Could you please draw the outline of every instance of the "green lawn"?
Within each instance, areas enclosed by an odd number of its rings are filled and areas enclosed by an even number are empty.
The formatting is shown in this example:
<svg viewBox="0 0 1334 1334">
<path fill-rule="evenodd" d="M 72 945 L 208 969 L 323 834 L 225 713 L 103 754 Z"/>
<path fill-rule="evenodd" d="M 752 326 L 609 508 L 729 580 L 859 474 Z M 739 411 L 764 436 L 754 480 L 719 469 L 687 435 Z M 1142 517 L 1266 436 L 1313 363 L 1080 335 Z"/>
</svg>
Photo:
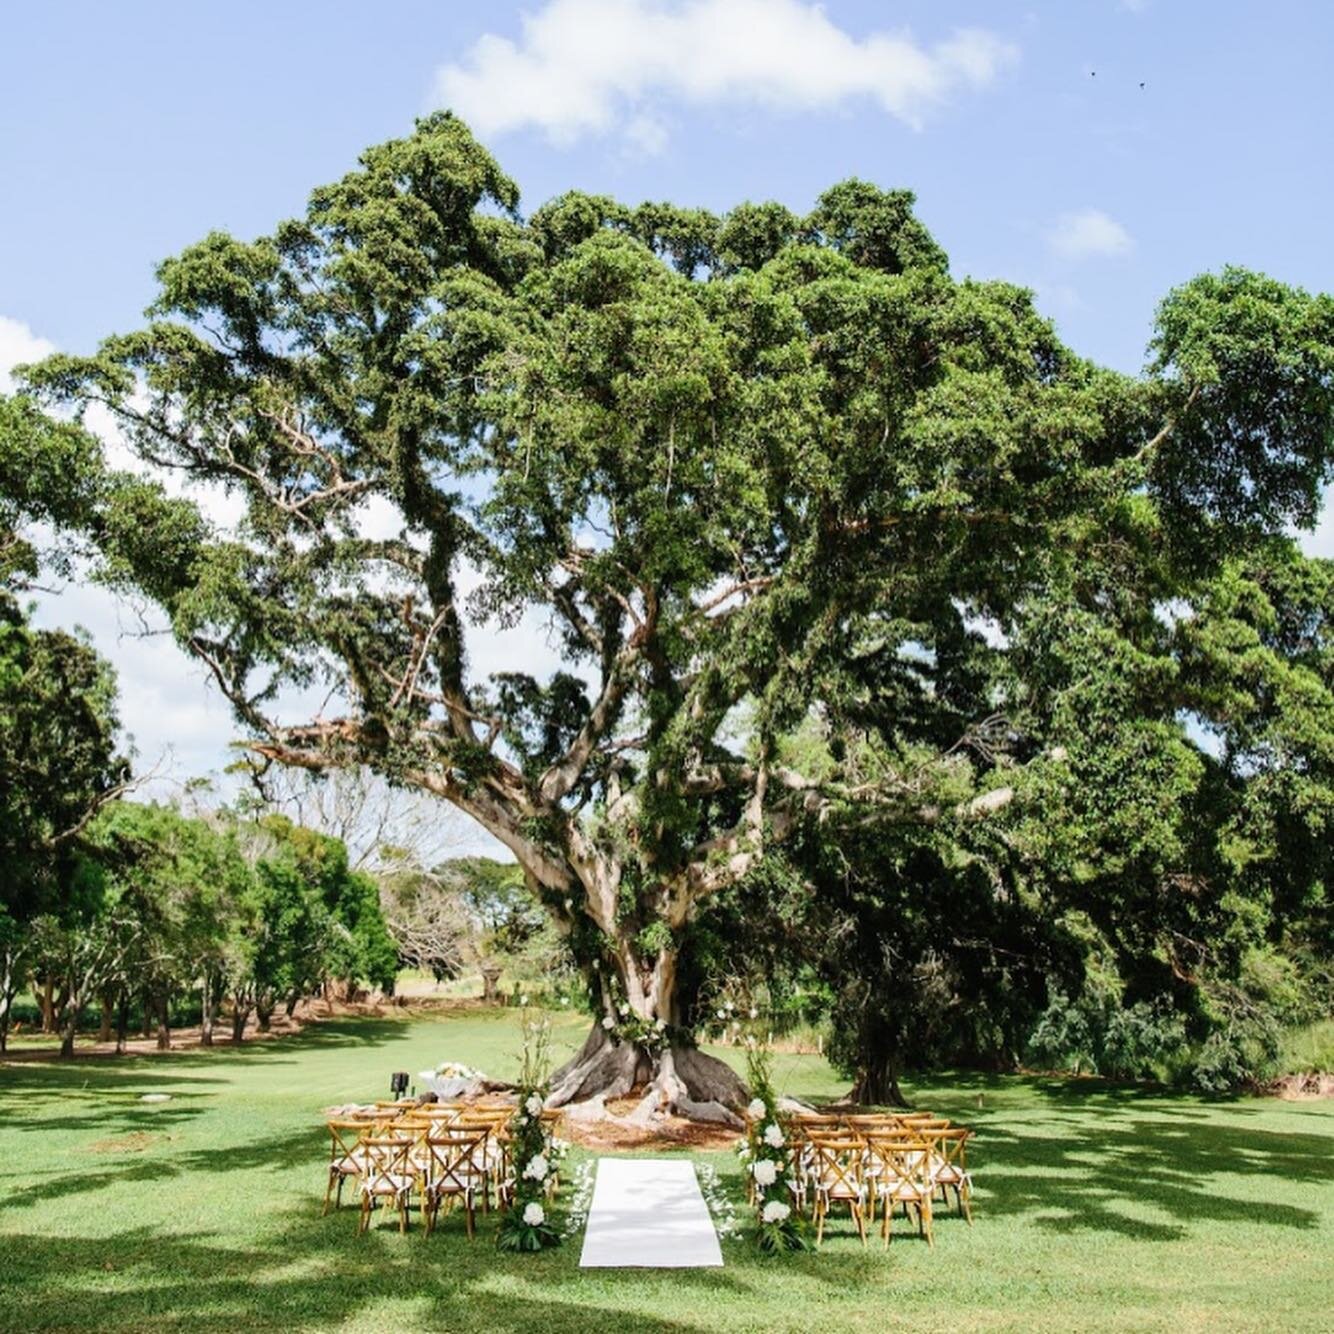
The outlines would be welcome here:
<svg viewBox="0 0 1334 1334">
<path fill-rule="evenodd" d="M 498 1253 L 489 1220 L 471 1245 L 455 1215 L 431 1238 L 384 1229 L 357 1239 L 352 1210 L 320 1219 L 325 1147 L 318 1109 L 336 1100 L 382 1096 L 391 1072 L 458 1058 L 500 1075 L 512 1072 L 518 1043 L 514 1013 L 470 1013 L 466 1017 L 323 1023 L 298 1037 L 209 1055 L 0 1064 L 0 1329 L 255 1329 L 653 1331 L 960 1329 L 1327 1329 L 1334 1260 L 1334 1108 L 1328 1103 L 1206 1102 L 1089 1082 L 964 1076 L 913 1089 L 917 1101 L 976 1127 L 977 1225 L 941 1220 L 935 1252 L 904 1233 L 889 1251 L 862 1249 L 843 1222 L 820 1253 L 776 1260 L 757 1257 L 745 1239 L 725 1240 L 722 1271 L 579 1272 L 579 1239 L 535 1258 Z M 778 1081 L 796 1095 L 825 1096 L 841 1086 L 818 1057 L 779 1057 Z M 582 1023 L 563 1015 L 558 1032 L 565 1046 L 582 1036 Z M 740 1193 L 734 1158 L 720 1153 L 713 1160 Z M 158 1090 L 173 1097 L 155 1106 L 138 1099 Z"/>
</svg>

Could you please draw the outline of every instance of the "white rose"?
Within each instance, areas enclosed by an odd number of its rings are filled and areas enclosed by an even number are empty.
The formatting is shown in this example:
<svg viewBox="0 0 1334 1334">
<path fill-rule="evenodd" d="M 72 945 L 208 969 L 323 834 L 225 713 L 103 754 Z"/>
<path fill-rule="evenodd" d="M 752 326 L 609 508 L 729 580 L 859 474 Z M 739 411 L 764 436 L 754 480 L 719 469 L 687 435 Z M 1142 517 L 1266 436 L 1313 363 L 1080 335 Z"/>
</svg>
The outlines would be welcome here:
<svg viewBox="0 0 1334 1334">
<path fill-rule="evenodd" d="M 536 1093 L 530 1094 L 525 1103 L 525 1109 L 531 1117 L 538 1117 L 543 1109 L 543 1099 Z"/>
<path fill-rule="evenodd" d="M 763 1222 L 767 1224 L 780 1223 L 786 1220 L 790 1214 L 790 1206 L 778 1200 L 771 1200 L 764 1205 L 761 1216 Z"/>
<path fill-rule="evenodd" d="M 754 1163 L 751 1170 L 757 1184 L 764 1188 L 774 1184 L 777 1178 L 777 1170 L 773 1161 L 768 1159 L 760 1159 Z"/>
<path fill-rule="evenodd" d="M 781 1127 L 775 1122 L 771 1122 L 764 1130 L 763 1138 L 768 1145 L 774 1148 L 780 1148 L 784 1145 L 785 1141 Z"/>
<path fill-rule="evenodd" d="M 665 1020 L 659 1017 L 656 1021 L 655 1026 L 656 1030 L 660 1032 L 665 1031 L 666 1025 Z"/>
<path fill-rule="evenodd" d="M 729 1013 L 733 1011 L 735 1007 L 733 1002 L 728 1001 L 725 1008 Z"/>
<path fill-rule="evenodd" d="M 614 1019 L 610 1016 L 605 1016 L 601 1022 L 601 1026 L 606 1030 L 611 1030 L 614 1026 Z"/>
<path fill-rule="evenodd" d="M 540 1226 L 545 1220 L 545 1212 L 542 1206 L 536 1202 L 530 1202 L 524 1209 L 521 1221 L 530 1226 Z"/>
<path fill-rule="evenodd" d="M 567 913 L 573 911 L 573 900 L 569 898 L 564 899 L 564 907 Z"/>
<path fill-rule="evenodd" d="M 757 1008 L 751 1008 L 749 1012 L 749 1016 L 752 1020 L 757 1018 L 759 1013 Z"/>
<path fill-rule="evenodd" d="M 767 1109 L 766 1105 L 762 1099 L 756 1097 L 749 1104 L 747 1108 L 747 1115 L 752 1119 L 757 1120 L 765 1115 Z"/>
<path fill-rule="evenodd" d="M 538 1154 L 533 1157 L 524 1168 L 523 1177 L 540 1182 L 546 1179 L 549 1169 L 548 1161 L 544 1155 Z"/>
<path fill-rule="evenodd" d="M 716 1013 L 717 1020 L 726 1021 L 726 1011 L 720 1007 Z"/>
<path fill-rule="evenodd" d="M 520 1002 L 521 1006 L 527 1006 L 529 1002 L 529 996 L 525 994 L 520 996 Z"/>
<path fill-rule="evenodd" d="M 629 1008 L 627 1004 L 623 1003 L 618 1006 L 618 1010 L 621 1016 L 624 1017 L 628 1016 L 629 1012 Z"/>
</svg>

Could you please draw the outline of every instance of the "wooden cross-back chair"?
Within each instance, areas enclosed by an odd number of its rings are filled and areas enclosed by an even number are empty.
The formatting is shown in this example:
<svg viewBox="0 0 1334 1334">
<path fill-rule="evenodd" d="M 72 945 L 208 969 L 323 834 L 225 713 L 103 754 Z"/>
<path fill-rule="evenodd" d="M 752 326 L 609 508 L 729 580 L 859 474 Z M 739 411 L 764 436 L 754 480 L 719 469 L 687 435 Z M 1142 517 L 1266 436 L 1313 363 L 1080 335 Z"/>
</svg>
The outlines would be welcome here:
<svg viewBox="0 0 1334 1334">
<path fill-rule="evenodd" d="M 483 1142 L 478 1155 L 478 1166 L 484 1176 L 486 1188 L 483 1194 L 483 1212 L 489 1211 L 489 1197 L 494 1190 L 498 1207 L 502 1206 L 508 1161 L 509 1125 L 514 1109 L 507 1107 L 464 1112 L 453 1125 L 462 1130 L 482 1134 Z"/>
<path fill-rule="evenodd" d="M 330 1136 L 328 1172 L 328 1180 L 322 1215 L 327 1215 L 332 1201 L 335 1208 L 341 1207 L 341 1193 L 345 1179 L 359 1177 L 365 1153 L 361 1150 L 361 1138 L 368 1129 L 368 1123 L 362 1120 L 349 1118 L 334 1118 L 325 1123 Z"/>
<path fill-rule="evenodd" d="M 475 1198 L 479 1193 L 485 1198 L 487 1183 L 485 1171 L 477 1166 L 477 1157 L 484 1148 L 485 1134 L 474 1130 L 460 1130 L 450 1127 L 433 1129 L 424 1139 L 425 1166 L 419 1176 L 422 1209 L 428 1235 L 434 1231 L 441 1203 L 462 1202 L 465 1213 L 467 1235 L 471 1238 L 475 1235 Z"/>
<path fill-rule="evenodd" d="M 863 1141 L 859 1137 L 815 1132 L 810 1135 L 811 1154 L 807 1175 L 812 1191 L 817 1232 L 817 1246 L 821 1244 L 825 1220 L 831 1207 L 840 1204 L 847 1205 L 862 1242 L 866 1245 L 865 1209 L 866 1189 L 862 1174 Z"/>
<path fill-rule="evenodd" d="M 963 1126 L 936 1130 L 922 1136 L 931 1146 L 931 1173 L 933 1186 L 940 1191 L 942 1201 L 948 1204 L 948 1190 L 954 1189 L 957 1211 L 972 1225 L 971 1206 L 972 1181 L 967 1162 L 967 1145 L 974 1133 Z"/>
<path fill-rule="evenodd" d="M 433 1121 L 442 1122 L 452 1122 L 459 1117 L 463 1110 L 458 1104 L 440 1103 L 422 1105 L 419 1109 L 420 1115 Z"/>
<path fill-rule="evenodd" d="M 408 1206 L 417 1178 L 410 1159 L 413 1140 L 400 1136 L 388 1137 L 373 1135 L 362 1138 L 361 1145 L 364 1155 L 358 1186 L 361 1202 L 358 1232 L 363 1233 L 368 1229 L 372 1213 L 378 1200 L 396 1208 L 399 1214 L 401 1232 L 406 1232 L 408 1224 Z"/>
<path fill-rule="evenodd" d="M 932 1174 L 932 1146 L 926 1139 L 897 1134 L 873 1137 L 867 1144 L 867 1157 L 871 1167 L 874 1193 L 882 1212 L 882 1237 L 886 1246 L 890 1244 L 893 1211 L 902 1206 L 906 1218 L 910 1208 L 916 1212 L 919 1232 L 924 1233 L 929 1245 L 934 1247 L 932 1220 L 932 1200 L 935 1189 Z"/>
</svg>

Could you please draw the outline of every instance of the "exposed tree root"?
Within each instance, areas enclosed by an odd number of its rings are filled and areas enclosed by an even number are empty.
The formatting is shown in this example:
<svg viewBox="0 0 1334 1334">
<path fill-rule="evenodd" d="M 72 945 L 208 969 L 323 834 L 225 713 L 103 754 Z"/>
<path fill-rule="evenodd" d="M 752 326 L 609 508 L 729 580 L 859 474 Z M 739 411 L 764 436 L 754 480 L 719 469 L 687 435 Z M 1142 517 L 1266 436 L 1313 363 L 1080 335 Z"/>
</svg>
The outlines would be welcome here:
<svg viewBox="0 0 1334 1334">
<path fill-rule="evenodd" d="M 614 1039 L 599 1028 L 594 1028 L 576 1056 L 552 1076 L 548 1107 L 561 1107 L 595 1100 L 600 1114 L 607 1100 L 628 1095 L 638 1086 L 648 1085 L 639 1103 L 628 1117 L 616 1119 L 641 1127 L 666 1111 L 691 1120 L 742 1127 L 744 1123 L 738 1113 L 749 1097 L 744 1081 L 726 1064 L 693 1048 L 677 1046 L 665 1049 L 655 1057 L 643 1049 Z M 572 1109 L 570 1113 L 583 1119 L 586 1113 Z"/>
</svg>

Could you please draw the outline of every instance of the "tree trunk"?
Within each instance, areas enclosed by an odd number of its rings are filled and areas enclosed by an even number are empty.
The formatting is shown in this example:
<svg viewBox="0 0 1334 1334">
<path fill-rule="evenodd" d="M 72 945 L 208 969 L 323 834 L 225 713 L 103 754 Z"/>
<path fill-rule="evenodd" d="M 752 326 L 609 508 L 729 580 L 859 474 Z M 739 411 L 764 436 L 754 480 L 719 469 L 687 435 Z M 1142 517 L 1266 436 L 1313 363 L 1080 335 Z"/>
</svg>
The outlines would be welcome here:
<svg viewBox="0 0 1334 1334">
<path fill-rule="evenodd" d="M 153 1011 L 152 998 L 149 992 L 145 991 L 141 995 L 141 1007 L 142 1013 L 141 1036 L 145 1038 L 152 1036 L 152 1025 Z"/>
<path fill-rule="evenodd" d="M 71 992 L 67 998 L 64 1006 L 60 1054 L 61 1058 L 71 1058 L 74 1053 L 77 1028 L 83 1006 L 78 1002 L 77 993 Z"/>
<path fill-rule="evenodd" d="M 675 951 L 664 948 L 649 965 L 636 958 L 628 941 L 618 941 L 618 976 L 610 982 L 599 972 L 605 1017 L 593 1028 L 580 1051 L 551 1077 L 549 1106 L 622 1097 L 641 1087 L 645 1093 L 633 1117 L 642 1121 L 666 1110 L 691 1119 L 743 1126 L 739 1113 L 750 1096 L 742 1079 L 725 1063 L 684 1042 L 638 1043 L 617 1033 L 631 1024 L 638 1030 L 680 1032 L 680 1017 Z"/>
<path fill-rule="evenodd" d="M 116 1011 L 116 1054 L 121 1055 L 125 1054 L 128 1029 L 130 1000 L 128 989 L 122 989 L 119 996 Z"/>
<path fill-rule="evenodd" d="M 100 999 L 100 1020 L 98 1042 L 102 1044 L 110 1042 L 112 1038 L 113 1018 L 114 1008 L 109 994 L 103 993 Z"/>
<path fill-rule="evenodd" d="M 54 977 L 48 974 L 44 980 L 37 997 L 42 1017 L 41 1031 L 45 1034 L 56 1033 L 55 1007 L 54 1002 Z"/>
<path fill-rule="evenodd" d="M 276 1003 L 270 1000 L 265 1002 L 257 1002 L 255 1009 L 258 1030 L 265 1033 L 269 1032 L 272 1015 Z"/>
<path fill-rule="evenodd" d="M 245 1027 L 248 1021 L 250 1013 L 250 1006 L 234 1001 L 232 1020 L 232 1042 L 239 1045 L 243 1040 Z"/>
<path fill-rule="evenodd" d="M 896 1063 L 887 1056 L 878 1054 L 864 1058 L 855 1083 L 849 1095 L 849 1101 L 859 1104 L 906 1108 L 908 1104 L 898 1084 Z"/>
<path fill-rule="evenodd" d="M 205 970 L 202 981 L 201 990 L 201 1021 L 200 1040 L 201 1046 L 211 1047 L 213 1043 L 213 1029 L 214 1025 L 213 1004 L 213 991 L 212 978 L 209 972 Z"/>
<path fill-rule="evenodd" d="M 157 1038 L 156 1045 L 158 1050 L 171 1050 L 169 995 L 164 991 L 157 998 Z"/>
<path fill-rule="evenodd" d="M 11 1020 L 13 1003 L 20 987 L 20 979 L 22 971 L 17 962 L 18 950 L 12 941 L 0 947 L 0 1055 L 7 1051 L 7 1041 Z"/>
</svg>

